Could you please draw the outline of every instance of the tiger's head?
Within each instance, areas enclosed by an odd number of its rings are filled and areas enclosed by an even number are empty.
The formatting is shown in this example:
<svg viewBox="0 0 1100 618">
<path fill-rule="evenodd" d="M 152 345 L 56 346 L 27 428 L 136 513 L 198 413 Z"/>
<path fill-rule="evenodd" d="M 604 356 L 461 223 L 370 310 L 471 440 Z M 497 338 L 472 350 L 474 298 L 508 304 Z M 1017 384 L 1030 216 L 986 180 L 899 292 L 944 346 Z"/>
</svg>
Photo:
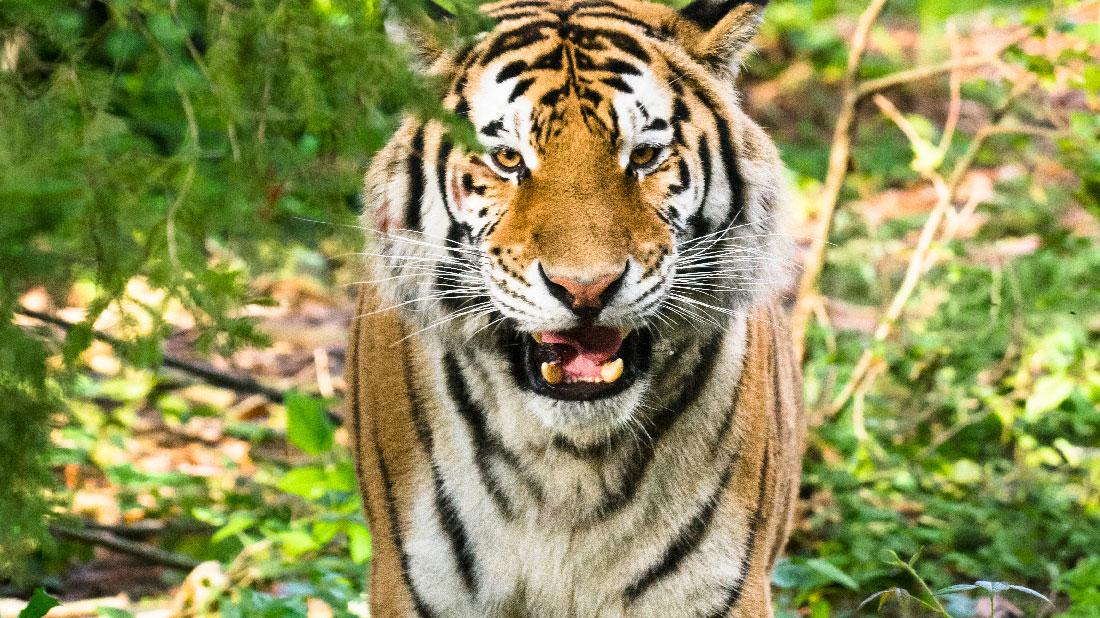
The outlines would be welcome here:
<svg viewBox="0 0 1100 618">
<path fill-rule="evenodd" d="M 443 104 L 473 124 L 482 148 L 476 151 L 455 145 L 440 122 L 409 118 L 372 164 L 366 183 L 366 225 L 377 232 L 372 248 L 378 285 L 391 306 L 400 307 L 421 337 L 486 355 L 485 372 L 507 373 L 530 410 L 550 426 L 627 417 L 643 402 L 650 375 L 683 341 L 725 329 L 731 319 L 782 282 L 786 242 L 777 227 L 782 168 L 772 142 L 740 110 L 734 82 L 741 59 L 758 25 L 764 2 L 698 1 L 679 11 L 654 3 L 629 0 L 505 0 L 482 8 L 498 25 L 466 49 L 437 57 L 428 70 L 450 84 Z"/>
</svg>

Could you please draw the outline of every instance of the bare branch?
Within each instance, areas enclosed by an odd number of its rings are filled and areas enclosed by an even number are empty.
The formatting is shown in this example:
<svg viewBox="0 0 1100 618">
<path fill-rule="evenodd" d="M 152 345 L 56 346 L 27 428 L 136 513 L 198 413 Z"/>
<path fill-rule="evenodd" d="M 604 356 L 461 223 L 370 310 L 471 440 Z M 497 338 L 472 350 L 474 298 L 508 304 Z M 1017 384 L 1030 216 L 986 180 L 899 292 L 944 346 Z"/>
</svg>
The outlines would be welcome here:
<svg viewBox="0 0 1100 618">
<path fill-rule="evenodd" d="M 162 356 L 164 366 L 193 375 L 212 385 L 230 389 L 239 392 L 259 394 L 276 403 L 283 403 L 285 396 L 284 392 L 259 383 L 251 378 L 235 376 L 218 370 L 207 364 L 199 363 L 168 354 Z M 21 307 L 15 313 L 56 326 L 66 331 L 76 328 L 75 324 L 46 313 Z M 101 331 L 93 331 L 93 337 L 118 349 L 126 348 L 127 343 Z"/>
<path fill-rule="evenodd" d="M 851 149 L 851 132 L 859 102 L 866 97 L 889 88 L 938 76 L 947 73 L 952 73 L 952 103 L 955 107 L 958 76 L 961 71 L 997 63 L 1005 50 L 1027 37 L 1031 32 L 1025 28 L 1016 32 L 991 53 L 959 58 L 954 54 L 950 60 L 937 64 L 907 70 L 858 83 L 858 73 L 862 59 L 865 54 L 870 30 L 884 7 L 885 0 L 872 0 L 861 16 L 853 40 L 842 90 L 842 101 L 834 130 L 827 173 L 817 204 L 816 218 L 817 224 L 805 259 L 792 320 L 791 333 L 797 359 L 802 360 L 805 349 L 805 334 L 814 311 L 817 284 L 825 259 L 825 249 L 842 186 L 847 175 Z M 955 120 L 946 127 L 940 147 L 945 154 L 954 132 Z"/>
<path fill-rule="evenodd" d="M 796 357 L 800 362 L 803 356 L 805 333 L 813 308 L 810 297 L 815 295 L 816 282 L 823 265 L 825 248 L 832 219 L 847 170 L 851 145 L 851 129 L 860 95 L 857 89 L 858 70 L 866 51 L 870 31 L 885 6 L 886 0 L 872 0 L 861 15 L 853 39 L 842 89 L 843 99 L 834 130 L 827 174 L 818 203 L 816 216 L 818 222 L 800 280 L 797 303 L 792 320 L 792 332 Z"/>
<path fill-rule="evenodd" d="M 98 531 L 70 528 L 54 524 L 49 527 L 52 535 L 104 547 L 113 551 L 133 556 L 152 564 L 189 571 L 198 565 L 199 561 L 188 556 L 171 552 L 152 546 L 128 540 L 105 531 Z"/>
</svg>

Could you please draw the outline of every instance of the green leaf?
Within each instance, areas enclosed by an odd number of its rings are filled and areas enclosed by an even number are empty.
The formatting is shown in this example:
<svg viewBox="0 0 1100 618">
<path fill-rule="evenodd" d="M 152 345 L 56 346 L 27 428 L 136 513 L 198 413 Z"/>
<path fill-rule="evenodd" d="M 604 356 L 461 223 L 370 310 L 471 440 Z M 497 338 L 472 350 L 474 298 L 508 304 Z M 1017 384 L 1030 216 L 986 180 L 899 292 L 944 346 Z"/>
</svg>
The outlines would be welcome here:
<svg viewBox="0 0 1100 618">
<path fill-rule="evenodd" d="M 97 613 L 101 616 L 104 616 L 108 618 L 134 618 L 134 615 L 130 612 L 121 609 L 105 607 L 97 609 Z"/>
<path fill-rule="evenodd" d="M 292 558 L 297 557 L 308 552 L 316 550 L 320 547 L 312 535 L 304 530 L 291 530 L 286 532 L 278 533 L 275 537 L 281 546 L 286 555 Z"/>
<path fill-rule="evenodd" d="M 1012 590 L 1022 592 L 1029 595 L 1034 596 L 1048 603 L 1051 603 L 1050 599 L 1044 595 L 1030 588 L 1024 586 L 1013 584 L 1009 584 L 1008 587 Z"/>
<path fill-rule="evenodd" d="M 51 609 L 60 605 L 59 601 L 48 594 L 41 588 L 37 588 L 34 592 L 27 606 L 18 614 L 18 618 L 41 618 L 47 614 Z"/>
<path fill-rule="evenodd" d="M 309 454 L 317 455 L 332 450 L 334 430 L 326 415 L 325 404 L 322 399 L 305 395 L 295 392 L 287 393 L 285 401 L 287 413 L 287 429 L 289 441 L 303 451 Z"/>
<path fill-rule="evenodd" d="M 247 529 L 256 523 L 256 518 L 252 513 L 238 512 L 232 515 L 227 523 L 213 534 L 211 538 L 211 543 L 218 543 Z"/>
<path fill-rule="evenodd" d="M 937 590 L 935 593 L 936 596 L 940 596 L 975 590 L 978 586 L 971 584 L 957 584 Z"/>
<path fill-rule="evenodd" d="M 1035 382 L 1032 394 L 1028 397 L 1025 407 L 1025 419 L 1030 422 L 1036 422 L 1041 415 L 1057 408 L 1071 395 L 1075 387 L 1074 381 L 1067 376 L 1061 375 L 1043 376 Z"/>
<path fill-rule="evenodd" d="M 363 564 L 370 560 L 372 553 L 371 536 L 366 526 L 359 524 L 354 524 L 349 526 L 346 532 L 348 540 L 349 553 L 353 561 L 357 564 Z"/>
<path fill-rule="evenodd" d="M 974 583 L 975 586 L 983 589 L 990 593 L 998 593 L 1009 589 L 1008 585 L 1001 582 L 994 582 L 979 580 Z"/>
<path fill-rule="evenodd" d="M 282 491 L 310 500 L 314 500 L 324 495 L 326 491 L 326 473 L 320 466 L 306 466 L 288 471 L 278 483 L 277 487 Z"/>
<path fill-rule="evenodd" d="M 811 558 L 806 561 L 805 565 L 812 570 L 834 582 L 842 585 L 852 590 L 858 590 L 858 585 L 855 580 L 833 564 L 825 560 L 818 558 Z"/>
</svg>

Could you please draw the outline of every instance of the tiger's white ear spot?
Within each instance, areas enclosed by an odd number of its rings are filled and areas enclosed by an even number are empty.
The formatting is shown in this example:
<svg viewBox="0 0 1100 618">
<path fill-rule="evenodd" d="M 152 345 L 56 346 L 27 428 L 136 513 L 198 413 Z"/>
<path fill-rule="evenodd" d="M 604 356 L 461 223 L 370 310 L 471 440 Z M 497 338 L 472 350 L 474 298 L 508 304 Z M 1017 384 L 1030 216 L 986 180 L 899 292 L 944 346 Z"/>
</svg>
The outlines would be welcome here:
<svg viewBox="0 0 1100 618">
<path fill-rule="evenodd" d="M 692 57 L 718 74 L 724 76 L 735 76 L 755 34 L 758 30 L 767 0 L 696 0 L 678 12 L 678 20 L 673 24 L 672 32 Z"/>
</svg>

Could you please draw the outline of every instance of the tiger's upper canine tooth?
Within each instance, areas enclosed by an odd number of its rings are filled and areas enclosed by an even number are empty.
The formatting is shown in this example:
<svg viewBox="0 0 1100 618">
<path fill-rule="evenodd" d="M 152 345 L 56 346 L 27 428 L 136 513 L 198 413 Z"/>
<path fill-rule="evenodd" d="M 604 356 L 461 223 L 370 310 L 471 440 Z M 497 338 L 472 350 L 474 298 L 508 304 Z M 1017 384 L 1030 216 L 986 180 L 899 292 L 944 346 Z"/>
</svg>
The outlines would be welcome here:
<svg viewBox="0 0 1100 618">
<path fill-rule="evenodd" d="M 622 375 L 624 367 L 624 362 L 622 358 L 616 358 L 615 360 L 607 362 L 601 366 L 600 372 L 600 376 L 603 381 L 608 383 L 612 383 L 618 380 Z"/>
<path fill-rule="evenodd" d="M 547 363 L 549 362 L 543 362 L 540 368 L 543 379 L 548 383 L 554 385 L 561 383 L 563 377 L 561 365 L 559 362 Z"/>
<path fill-rule="evenodd" d="M 632 329 L 624 327 L 619 327 L 618 331 L 621 337 L 625 339 L 630 333 Z"/>
<path fill-rule="evenodd" d="M 542 344 L 543 342 L 543 337 L 541 332 L 534 332 L 530 335 L 537 343 Z"/>
</svg>

